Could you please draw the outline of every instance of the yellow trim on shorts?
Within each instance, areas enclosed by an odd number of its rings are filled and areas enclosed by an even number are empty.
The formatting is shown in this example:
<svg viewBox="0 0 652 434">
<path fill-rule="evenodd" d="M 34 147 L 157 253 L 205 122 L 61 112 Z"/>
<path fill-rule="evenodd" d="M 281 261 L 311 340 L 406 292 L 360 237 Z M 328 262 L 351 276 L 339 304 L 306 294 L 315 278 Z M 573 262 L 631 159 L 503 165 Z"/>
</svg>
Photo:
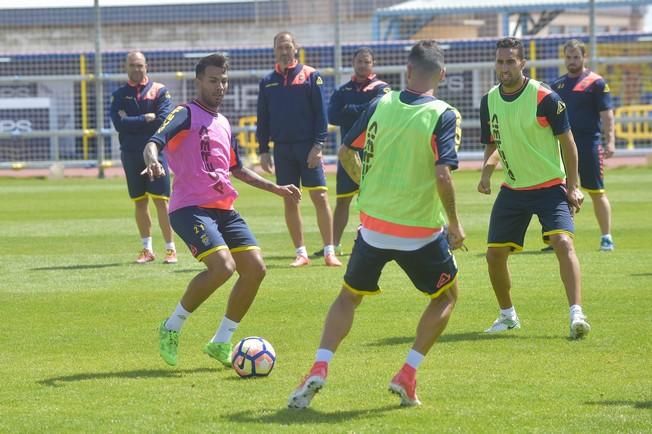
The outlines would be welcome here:
<svg viewBox="0 0 652 434">
<path fill-rule="evenodd" d="M 523 250 L 523 246 L 521 246 L 515 243 L 511 242 L 506 242 L 508 243 L 488 243 L 488 247 L 500 248 L 501 247 L 510 247 L 512 248 L 514 252 L 519 252 Z"/>
<path fill-rule="evenodd" d="M 546 240 L 545 237 L 549 237 L 552 235 L 562 234 L 566 234 L 570 236 L 573 240 L 575 237 L 573 233 L 566 230 L 558 229 L 560 230 L 555 230 L 543 233 L 542 237 L 547 244 L 549 244 L 549 240 Z"/>
<path fill-rule="evenodd" d="M 358 194 L 359 190 L 355 190 L 354 192 L 341 194 L 336 194 L 336 198 L 343 198 L 352 197 Z"/>
<path fill-rule="evenodd" d="M 354 288 L 349 285 L 345 282 L 343 282 L 343 288 L 344 288 L 356 295 L 363 296 L 369 296 L 376 295 L 380 294 L 381 290 L 380 288 L 375 291 L 362 291 Z"/>
<path fill-rule="evenodd" d="M 423 293 L 431 299 L 433 299 L 437 298 L 453 286 L 457 281 L 459 275 L 459 271 L 455 276 L 453 280 L 445 285 L 436 292 L 433 294 L 429 294 Z"/>
<path fill-rule="evenodd" d="M 328 191 L 328 187 L 326 186 L 307 187 L 303 186 L 305 187 L 302 187 L 302 190 L 311 191 L 321 190 Z"/>
<path fill-rule="evenodd" d="M 147 199 L 148 196 L 147 193 L 145 194 L 135 198 L 131 198 L 134 202 L 142 200 Z"/>
<path fill-rule="evenodd" d="M 596 194 L 605 193 L 605 189 L 604 188 L 600 189 L 589 189 L 583 188 L 584 190 L 590 194 Z"/>
<path fill-rule="evenodd" d="M 228 246 L 224 245 L 220 245 L 220 246 L 215 247 L 208 250 L 200 254 L 195 258 L 199 261 L 201 261 L 208 255 L 218 251 L 228 249 Z"/>
<path fill-rule="evenodd" d="M 169 199 L 169 197 L 167 196 L 151 194 L 152 193 L 147 193 L 145 194 L 153 199 L 160 199 L 168 201 Z"/>
<path fill-rule="evenodd" d="M 242 247 L 238 247 L 231 249 L 230 250 L 231 253 L 237 253 L 246 251 L 257 250 L 261 250 L 260 247 L 256 246 L 240 246 Z"/>
</svg>

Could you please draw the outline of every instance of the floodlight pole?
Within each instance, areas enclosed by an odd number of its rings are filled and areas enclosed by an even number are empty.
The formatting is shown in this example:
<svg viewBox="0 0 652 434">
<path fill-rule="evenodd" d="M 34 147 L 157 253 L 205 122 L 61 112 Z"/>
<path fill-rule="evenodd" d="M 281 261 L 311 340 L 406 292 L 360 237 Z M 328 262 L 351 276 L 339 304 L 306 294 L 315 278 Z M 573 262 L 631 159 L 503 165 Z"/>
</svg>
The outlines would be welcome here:
<svg viewBox="0 0 652 434">
<path fill-rule="evenodd" d="M 595 71 L 597 67 L 597 53 L 596 30 L 596 21 L 595 0 L 589 0 L 589 9 L 590 13 L 589 28 L 589 66 L 592 71 Z"/>
<path fill-rule="evenodd" d="M 97 152 L 98 178 L 105 178 L 104 167 L 104 112 L 103 89 L 102 74 L 103 76 L 101 44 L 101 18 L 99 0 L 94 0 L 95 20 L 95 60 L 94 64 L 95 86 L 96 110 L 96 134 Z"/>
</svg>

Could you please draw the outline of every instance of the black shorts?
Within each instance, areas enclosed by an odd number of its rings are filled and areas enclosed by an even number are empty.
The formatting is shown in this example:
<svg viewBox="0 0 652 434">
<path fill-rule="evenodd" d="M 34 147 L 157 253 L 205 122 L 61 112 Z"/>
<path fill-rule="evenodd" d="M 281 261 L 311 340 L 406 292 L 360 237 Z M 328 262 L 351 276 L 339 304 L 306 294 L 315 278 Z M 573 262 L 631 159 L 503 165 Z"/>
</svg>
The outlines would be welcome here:
<svg viewBox="0 0 652 434">
<path fill-rule="evenodd" d="M 121 158 L 123 169 L 126 177 L 129 195 L 134 201 L 141 200 L 148 196 L 155 198 L 169 199 L 170 195 L 170 173 L 167 161 L 163 153 L 159 153 L 159 161 L 165 170 L 165 176 L 160 177 L 150 180 L 149 176 L 140 174 L 145 168 L 144 158 L 142 152 L 137 152 L 121 151 Z"/>
<path fill-rule="evenodd" d="M 344 278 L 344 287 L 353 292 L 360 295 L 371 295 L 380 291 L 378 284 L 380 276 L 385 265 L 390 261 L 394 260 L 405 272 L 418 290 L 431 298 L 436 298 L 452 286 L 457 280 L 458 269 L 454 257 L 449 248 L 447 237 L 444 232 L 432 242 L 417 250 L 411 251 L 405 251 L 377 248 L 366 243 L 358 232 Z"/>
</svg>

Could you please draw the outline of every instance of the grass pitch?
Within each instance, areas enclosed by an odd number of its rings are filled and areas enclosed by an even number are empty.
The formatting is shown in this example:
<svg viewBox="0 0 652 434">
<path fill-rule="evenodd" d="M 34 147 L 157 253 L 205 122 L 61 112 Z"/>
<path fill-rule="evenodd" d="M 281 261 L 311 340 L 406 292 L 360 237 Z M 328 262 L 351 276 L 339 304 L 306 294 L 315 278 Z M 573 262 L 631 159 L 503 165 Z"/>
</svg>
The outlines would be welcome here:
<svg viewBox="0 0 652 434">
<path fill-rule="evenodd" d="M 598 252 L 599 235 L 589 198 L 577 219 L 577 247 L 583 271 L 584 306 L 593 330 L 584 341 L 569 341 L 567 306 L 554 254 L 540 253 L 539 226 L 535 218 L 526 239 L 526 251 L 509 259 L 513 275 L 513 296 L 524 328 L 509 334 L 487 336 L 481 332 L 494 320 L 498 310 L 486 270 L 484 254 L 488 216 L 494 198 L 475 193 L 479 172 L 459 172 L 455 176 L 460 214 L 467 233 L 469 252 L 456 254 L 460 270 L 460 299 L 447 329 L 418 372 L 420 408 L 402 409 L 386 386 L 407 355 L 425 299 L 394 264 L 387 267 L 381 280 L 382 295 L 365 300 L 358 310 L 353 329 L 334 358 L 327 385 L 305 412 L 285 408 L 288 396 L 312 362 L 326 312 L 339 290 L 344 269 L 325 268 L 318 259 L 309 267 L 297 270 L 287 267 L 294 253 L 285 228 L 280 198 L 237 183 L 241 196 L 236 205 L 259 239 L 269 271 L 254 306 L 237 331 L 236 339 L 257 334 L 271 341 L 278 354 L 277 365 L 269 378 L 242 380 L 200 352 L 203 345 L 212 336 L 222 316 L 231 281 L 190 317 L 181 336 L 179 367 L 170 369 L 158 356 L 157 326 L 172 310 L 190 278 L 203 268 L 179 243 L 180 263 L 166 267 L 160 260 L 142 267 L 132 263 L 140 246 L 124 180 L 67 179 L 59 181 L 0 179 L 0 308 L 2 313 L 0 415 L 0 432 L 386 432 L 595 432 L 652 432 L 652 217 L 651 168 L 614 169 L 607 174 L 608 192 L 613 207 L 615 252 Z M 320 248 L 312 205 L 305 199 L 303 206 L 309 252 Z M 343 245 L 350 252 L 355 224 L 350 224 Z M 155 251 L 164 251 L 159 230 L 154 228 Z"/>
</svg>

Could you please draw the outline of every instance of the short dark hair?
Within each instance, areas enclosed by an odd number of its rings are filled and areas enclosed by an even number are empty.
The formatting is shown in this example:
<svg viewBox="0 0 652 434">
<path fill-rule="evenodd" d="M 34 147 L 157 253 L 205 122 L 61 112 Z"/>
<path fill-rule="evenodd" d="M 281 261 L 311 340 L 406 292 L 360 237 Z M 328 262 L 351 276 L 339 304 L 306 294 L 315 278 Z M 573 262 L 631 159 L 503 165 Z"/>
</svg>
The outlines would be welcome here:
<svg viewBox="0 0 652 434">
<path fill-rule="evenodd" d="M 200 77 L 208 66 L 213 66 L 221 68 L 227 71 L 229 67 L 228 58 L 225 54 L 221 53 L 215 53 L 201 58 L 196 66 L 195 70 L 196 78 Z"/>
<path fill-rule="evenodd" d="M 587 51 L 586 46 L 584 43 L 576 39 L 571 39 L 564 44 L 563 48 L 564 54 L 567 49 L 571 48 L 572 49 L 578 49 L 582 52 L 582 56 L 586 56 Z"/>
<path fill-rule="evenodd" d="M 522 42 L 518 39 L 513 37 L 507 37 L 500 40 L 496 43 L 496 49 L 504 48 L 511 49 L 516 49 L 518 58 L 522 60 L 524 57 L 524 50 Z"/>
<path fill-rule="evenodd" d="M 427 73 L 438 74 L 444 67 L 444 56 L 443 52 L 435 40 L 420 40 L 412 47 L 408 56 L 408 62 L 411 64 L 417 69 Z"/>
<path fill-rule="evenodd" d="M 278 33 L 274 36 L 273 43 L 273 47 L 276 47 L 277 41 L 281 38 L 285 36 L 289 37 L 292 43 L 295 47 L 296 49 L 297 45 L 297 44 L 296 40 L 294 36 L 291 32 L 287 31 L 283 31 Z"/>
<path fill-rule="evenodd" d="M 364 46 L 362 46 L 354 51 L 352 59 L 354 59 L 360 54 L 367 54 L 372 58 L 372 62 L 374 59 L 374 55 L 373 51 L 370 47 Z"/>
</svg>

